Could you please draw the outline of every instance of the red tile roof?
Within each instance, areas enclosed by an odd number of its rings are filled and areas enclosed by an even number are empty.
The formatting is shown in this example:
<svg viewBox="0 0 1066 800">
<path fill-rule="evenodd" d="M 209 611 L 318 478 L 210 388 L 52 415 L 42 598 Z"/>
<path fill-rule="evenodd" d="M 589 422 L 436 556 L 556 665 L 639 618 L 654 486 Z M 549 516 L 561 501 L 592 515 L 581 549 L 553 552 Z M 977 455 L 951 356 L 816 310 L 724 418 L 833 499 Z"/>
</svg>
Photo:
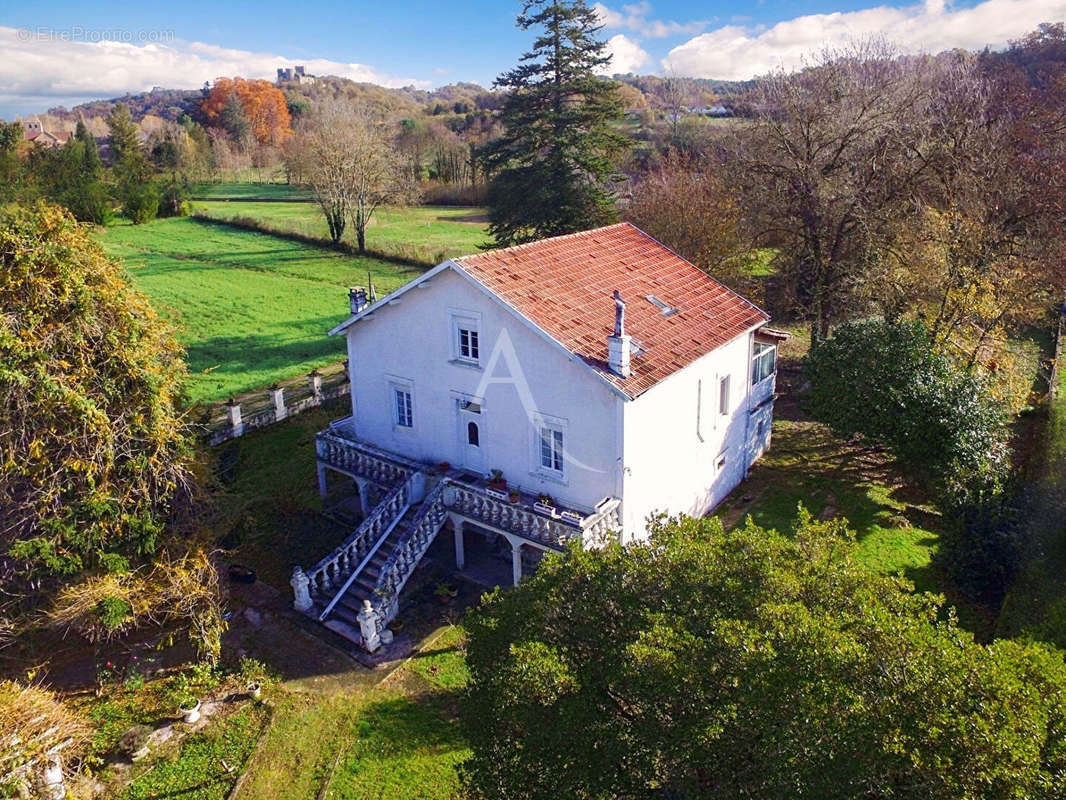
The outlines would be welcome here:
<svg viewBox="0 0 1066 800">
<path fill-rule="evenodd" d="M 454 259 L 455 264 L 600 372 L 632 399 L 668 376 L 754 326 L 769 320 L 769 315 L 632 225 L 620 224 Z M 625 331 L 645 351 L 631 359 L 632 374 L 624 379 L 608 369 L 608 336 L 613 333 L 615 313 L 613 293 L 616 288 L 627 303 Z M 679 311 L 668 316 L 646 297 L 652 295 Z"/>
</svg>

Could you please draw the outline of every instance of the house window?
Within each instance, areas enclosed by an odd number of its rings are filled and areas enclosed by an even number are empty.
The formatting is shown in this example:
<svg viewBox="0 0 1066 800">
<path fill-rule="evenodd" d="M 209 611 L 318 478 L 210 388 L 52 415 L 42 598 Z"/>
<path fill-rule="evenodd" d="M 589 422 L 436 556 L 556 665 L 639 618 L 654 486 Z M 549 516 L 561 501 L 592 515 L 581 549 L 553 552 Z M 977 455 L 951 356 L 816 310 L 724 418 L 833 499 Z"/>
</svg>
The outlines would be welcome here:
<svg viewBox="0 0 1066 800">
<path fill-rule="evenodd" d="M 478 330 L 466 327 L 458 327 L 458 337 L 459 357 L 465 360 L 476 361 L 479 359 L 479 353 Z"/>
<path fill-rule="evenodd" d="M 453 312 L 452 319 L 453 356 L 456 361 L 476 365 L 480 359 L 479 315 L 474 312 Z"/>
<path fill-rule="evenodd" d="M 411 390 L 405 387 L 393 386 L 394 404 L 394 421 L 397 426 L 408 428 L 413 428 L 413 411 Z"/>
<path fill-rule="evenodd" d="M 561 429 L 550 426 L 541 426 L 540 431 L 540 465 L 542 469 L 561 474 L 564 470 L 564 435 Z"/>
<path fill-rule="evenodd" d="M 724 470 L 726 463 L 726 456 L 723 452 L 717 459 L 715 463 L 715 474 L 720 474 Z"/>
<path fill-rule="evenodd" d="M 730 390 L 731 376 L 727 376 L 720 378 L 719 405 L 719 413 L 722 415 L 728 415 L 730 411 Z"/>
<path fill-rule="evenodd" d="M 479 447 L 479 428 L 476 422 L 470 421 L 467 426 L 467 434 L 468 444 L 472 446 Z"/>
<path fill-rule="evenodd" d="M 776 365 L 776 345 L 755 341 L 752 362 L 752 386 L 758 384 L 775 373 Z"/>
</svg>

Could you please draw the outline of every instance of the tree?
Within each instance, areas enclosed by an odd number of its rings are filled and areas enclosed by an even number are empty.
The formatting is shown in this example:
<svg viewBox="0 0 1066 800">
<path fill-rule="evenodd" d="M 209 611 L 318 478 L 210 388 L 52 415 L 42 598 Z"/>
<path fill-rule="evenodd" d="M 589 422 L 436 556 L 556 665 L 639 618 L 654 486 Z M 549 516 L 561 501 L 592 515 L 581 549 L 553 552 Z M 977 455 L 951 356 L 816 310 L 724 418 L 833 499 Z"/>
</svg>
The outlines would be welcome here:
<svg viewBox="0 0 1066 800">
<path fill-rule="evenodd" d="M 743 230 L 743 211 L 735 195 L 713 163 L 706 159 L 693 159 L 675 153 L 667 156 L 662 165 L 645 174 L 634 186 L 631 200 L 626 209 L 626 218 L 711 275 L 739 290 L 750 272 L 757 254 Z"/>
<path fill-rule="evenodd" d="M 992 398 L 985 380 L 973 370 L 960 368 L 934 346 L 933 340 L 920 322 L 870 320 L 841 324 L 830 337 L 811 350 L 805 368 L 811 387 L 802 400 L 810 414 L 844 436 L 860 434 L 889 448 L 903 467 L 936 491 L 944 508 L 952 508 L 995 495 L 1002 485 L 1008 465 L 1004 408 Z"/>
<path fill-rule="evenodd" d="M 75 141 L 80 142 L 83 148 L 83 163 L 85 172 L 95 177 L 99 177 L 101 166 L 96 140 L 89 131 L 83 120 L 79 119 L 76 128 L 74 137 Z"/>
<path fill-rule="evenodd" d="M 608 183 L 616 173 L 611 159 L 623 149 L 627 140 L 610 126 L 623 112 L 615 84 L 595 75 L 609 64 L 605 43 L 596 37 L 601 29 L 597 12 L 580 0 L 526 0 L 517 21 L 519 29 L 541 28 L 531 51 L 523 55 L 517 67 L 501 75 L 493 84 L 509 93 L 501 114 L 505 132 L 481 151 L 487 170 L 492 176 L 487 197 L 491 233 L 498 244 L 509 245 L 598 226 L 616 220 L 615 196 Z"/>
<path fill-rule="evenodd" d="M 776 73 L 761 80 L 749 99 L 754 113 L 749 125 L 739 126 L 730 141 L 724 164 L 732 166 L 745 196 L 751 224 L 767 246 L 776 248 L 779 272 L 791 287 L 800 311 L 809 319 L 812 342 L 825 337 L 835 316 L 855 310 L 847 306 L 854 286 L 860 280 L 871 254 L 879 252 L 896 231 L 895 222 L 913 214 L 916 186 L 930 165 L 923 150 L 927 143 L 916 122 L 931 100 L 922 59 L 901 60 L 881 45 L 864 44 L 843 52 L 826 52 L 817 64 L 792 74 Z"/>
<path fill-rule="evenodd" d="M 10 589 L 44 575 L 70 575 L 91 567 L 118 565 L 153 553 L 176 498 L 190 486 L 190 449 L 179 410 L 184 372 L 181 349 L 171 331 L 143 297 L 128 287 L 120 268 L 64 210 L 40 203 L 0 209 L 0 342 L 0 466 L 0 528 L 5 586 Z"/>
<path fill-rule="evenodd" d="M 107 119 L 111 160 L 121 181 L 143 181 L 149 168 L 138 138 L 138 129 L 133 121 L 128 105 L 121 103 L 114 106 Z"/>
<path fill-rule="evenodd" d="M 536 574 L 511 591 L 494 591 L 466 620 L 471 683 L 461 705 L 461 721 L 473 755 L 461 768 L 472 795 L 515 799 L 688 797 L 937 800 L 1056 799 L 1066 791 L 1066 672 L 1061 653 L 1035 644 L 1007 641 L 981 646 L 940 608 L 941 597 L 914 593 L 903 578 L 881 577 L 855 562 L 853 537 L 842 522 L 816 522 L 803 512 L 791 539 L 748 523 L 727 533 L 718 519 L 661 521 L 653 526 L 651 542 L 545 557 Z"/>
<path fill-rule="evenodd" d="M 260 145 L 279 146 L 292 135 L 291 118 L 285 97 L 282 91 L 268 81 L 262 80 L 249 80 L 238 78 L 219 78 L 201 103 L 201 109 L 209 123 L 217 123 L 229 133 L 234 142 L 242 144 L 248 132 Z"/>
<path fill-rule="evenodd" d="M 332 103 L 323 106 L 312 116 L 302 134 L 302 146 L 289 152 L 290 174 L 300 174 L 311 187 L 326 220 L 332 241 L 340 243 L 349 220 L 355 230 L 359 252 L 366 252 L 366 229 L 378 207 L 385 203 L 400 204 L 409 200 L 414 191 L 407 160 L 393 143 L 393 138 L 385 124 L 371 117 L 368 112 L 340 103 Z"/>
</svg>

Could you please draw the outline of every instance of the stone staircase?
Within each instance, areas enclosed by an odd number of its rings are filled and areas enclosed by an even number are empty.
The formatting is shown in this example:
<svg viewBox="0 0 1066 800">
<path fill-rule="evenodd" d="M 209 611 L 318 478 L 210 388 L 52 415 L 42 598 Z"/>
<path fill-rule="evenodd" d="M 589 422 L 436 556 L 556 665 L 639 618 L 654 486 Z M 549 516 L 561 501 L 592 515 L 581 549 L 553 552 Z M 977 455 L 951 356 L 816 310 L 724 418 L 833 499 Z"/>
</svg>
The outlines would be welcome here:
<svg viewBox="0 0 1066 800">
<path fill-rule="evenodd" d="M 291 582 L 296 596 L 295 608 L 316 619 L 332 630 L 357 644 L 367 647 L 366 635 L 370 630 L 374 639 L 388 640 L 387 624 L 397 615 L 399 593 L 447 518 L 442 499 L 444 485 L 417 471 L 389 491 L 354 532 L 332 553 L 306 572 L 297 566 Z"/>
<path fill-rule="evenodd" d="M 421 509 L 421 503 L 409 506 L 401 519 L 347 589 L 339 598 L 324 622 L 326 626 L 345 636 L 344 629 L 339 623 L 358 634 L 359 628 L 358 616 L 364 607 L 364 601 L 370 600 L 373 605 L 378 584 L 383 569 L 393 554 L 411 534 L 412 521 Z"/>
</svg>

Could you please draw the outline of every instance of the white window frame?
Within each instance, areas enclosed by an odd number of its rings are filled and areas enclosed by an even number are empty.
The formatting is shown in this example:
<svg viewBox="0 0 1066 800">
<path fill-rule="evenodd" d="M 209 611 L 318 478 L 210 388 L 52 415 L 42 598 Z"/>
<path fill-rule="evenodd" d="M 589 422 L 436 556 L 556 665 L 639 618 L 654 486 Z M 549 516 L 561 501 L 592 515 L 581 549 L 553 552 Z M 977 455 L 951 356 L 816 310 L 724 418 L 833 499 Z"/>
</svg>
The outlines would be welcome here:
<svg viewBox="0 0 1066 800">
<path fill-rule="evenodd" d="M 453 363 L 470 366 L 480 366 L 481 362 L 482 341 L 481 332 L 481 313 L 459 309 L 449 309 L 451 317 L 451 350 Z M 462 331 L 467 331 L 473 334 L 472 338 L 476 337 L 476 342 L 467 343 L 468 352 L 464 355 L 462 340 L 461 342 Z"/>
<path fill-rule="evenodd" d="M 388 376 L 387 381 L 387 393 L 389 410 L 393 432 L 410 432 L 414 431 L 417 418 L 415 407 L 416 403 L 413 380 Z M 397 394 L 402 391 L 408 395 L 409 403 L 407 410 L 411 425 L 406 425 L 401 421 Z"/>
<path fill-rule="evenodd" d="M 532 469 L 531 473 L 539 477 L 546 478 L 563 483 L 567 481 L 566 456 L 569 439 L 569 428 L 567 420 L 560 418 L 537 414 L 533 417 L 532 424 L 530 449 Z M 552 448 L 554 455 L 554 434 L 560 434 L 562 441 L 558 458 L 560 465 L 559 469 L 543 464 L 542 449 L 542 436 L 545 429 L 553 433 Z"/>
<path fill-rule="evenodd" d="M 761 384 L 776 374 L 777 352 L 777 346 L 756 340 L 753 345 L 751 364 L 751 384 L 753 387 Z M 773 360 L 773 369 L 763 376 L 756 380 L 757 372 L 757 365 L 764 360 Z M 764 348 L 760 352 L 759 347 Z"/>
<path fill-rule="evenodd" d="M 731 412 L 732 408 L 731 385 L 731 374 L 727 374 L 719 377 L 718 388 L 719 386 L 718 397 L 718 411 L 720 416 L 728 416 Z"/>
</svg>

